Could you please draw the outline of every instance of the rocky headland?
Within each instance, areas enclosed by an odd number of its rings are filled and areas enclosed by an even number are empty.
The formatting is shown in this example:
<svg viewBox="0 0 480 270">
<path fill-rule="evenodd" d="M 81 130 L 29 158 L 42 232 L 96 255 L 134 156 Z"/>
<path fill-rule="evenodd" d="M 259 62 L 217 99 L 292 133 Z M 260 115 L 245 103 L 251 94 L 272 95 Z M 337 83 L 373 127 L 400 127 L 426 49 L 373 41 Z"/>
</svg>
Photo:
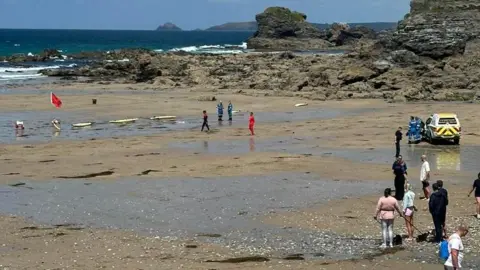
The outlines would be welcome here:
<svg viewBox="0 0 480 270">
<path fill-rule="evenodd" d="M 478 99 L 480 92 L 480 48 L 478 40 L 480 4 L 470 0 L 456 1 L 445 0 L 441 1 L 414 0 L 411 4 L 411 11 L 394 31 L 377 33 L 365 27 L 351 27 L 343 24 L 332 25 L 328 30 L 322 31 L 308 23 L 304 14 L 277 7 L 271 8 L 256 16 L 259 28 L 253 37 L 248 40 L 248 47 L 285 51 L 277 53 L 250 53 L 235 55 L 198 55 L 181 52 L 161 54 L 143 49 L 78 54 L 70 57 L 88 60 L 88 65 L 72 68 L 41 70 L 41 74 L 74 80 L 78 77 L 89 77 L 92 81 L 132 83 L 150 83 L 153 89 L 163 89 L 179 87 L 198 87 L 206 89 L 230 89 L 234 92 L 257 95 L 293 95 L 319 100 L 361 98 L 377 98 L 400 102 L 421 100 L 456 101 L 469 101 Z M 323 48 L 348 49 L 342 54 L 300 54 L 288 51 Z M 39 59 L 45 59 L 56 52 L 48 49 Z"/>
</svg>

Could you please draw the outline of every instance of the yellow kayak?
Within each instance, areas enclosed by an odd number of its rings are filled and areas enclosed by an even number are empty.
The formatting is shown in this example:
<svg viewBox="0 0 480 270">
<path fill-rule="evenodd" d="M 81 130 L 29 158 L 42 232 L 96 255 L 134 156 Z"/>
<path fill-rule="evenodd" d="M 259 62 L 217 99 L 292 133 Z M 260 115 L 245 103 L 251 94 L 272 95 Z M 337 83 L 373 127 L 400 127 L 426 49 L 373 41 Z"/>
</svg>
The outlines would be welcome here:
<svg viewBox="0 0 480 270">
<path fill-rule="evenodd" d="M 134 121 L 138 120 L 138 118 L 132 118 L 130 119 L 113 120 L 108 122 L 110 123 L 114 123 L 118 124 L 131 123 L 136 122 Z"/>
</svg>

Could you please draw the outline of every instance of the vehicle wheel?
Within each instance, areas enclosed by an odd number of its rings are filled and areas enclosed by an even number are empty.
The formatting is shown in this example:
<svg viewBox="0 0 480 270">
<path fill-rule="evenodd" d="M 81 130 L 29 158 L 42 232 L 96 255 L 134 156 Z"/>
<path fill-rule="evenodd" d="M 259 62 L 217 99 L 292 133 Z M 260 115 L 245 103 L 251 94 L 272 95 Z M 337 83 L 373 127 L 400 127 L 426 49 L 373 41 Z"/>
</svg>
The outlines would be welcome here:
<svg viewBox="0 0 480 270">
<path fill-rule="evenodd" d="M 454 138 L 454 143 L 455 145 L 459 145 L 460 141 L 459 137 L 458 139 L 457 137 L 455 140 Z"/>
</svg>

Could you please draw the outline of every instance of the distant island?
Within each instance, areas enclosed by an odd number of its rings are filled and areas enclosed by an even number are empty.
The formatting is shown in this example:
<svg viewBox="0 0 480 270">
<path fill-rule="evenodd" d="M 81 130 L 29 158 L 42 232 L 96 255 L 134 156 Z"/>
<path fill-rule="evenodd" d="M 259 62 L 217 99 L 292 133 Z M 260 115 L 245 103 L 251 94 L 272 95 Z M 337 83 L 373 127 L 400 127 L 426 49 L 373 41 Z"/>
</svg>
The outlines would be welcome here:
<svg viewBox="0 0 480 270">
<path fill-rule="evenodd" d="M 231 22 L 220 25 L 215 26 L 205 29 L 205 31 L 252 31 L 252 32 L 256 31 L 258 27 L 256 21 L 251 21 L 249 22 Z M 397 22 L 367 22 L 365 23 L 348 23 L 349 27 L 364 26 L 378 32 L 380 31 L 393 29 L 397 27 Z M 322 30 L 329 29 L 332 24 L 322 23 L 313 23 L 311 24 Z"/>
<path fill-rule="evenodd" d="M 174 24 L 169 22 L 166 23 L 157 27 L 156 31 L 181 31 L 183 30 Z"/>
</svg>

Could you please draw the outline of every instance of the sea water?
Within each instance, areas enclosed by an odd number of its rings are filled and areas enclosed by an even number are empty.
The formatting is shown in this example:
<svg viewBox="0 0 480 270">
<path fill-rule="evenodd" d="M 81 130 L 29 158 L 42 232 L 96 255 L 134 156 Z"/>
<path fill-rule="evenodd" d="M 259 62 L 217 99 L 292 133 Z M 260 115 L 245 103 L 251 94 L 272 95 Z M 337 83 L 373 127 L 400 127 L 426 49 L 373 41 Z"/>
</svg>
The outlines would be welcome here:
<svg viewBox="0 0 480 270">
<path fill-rule="evenodd" d="M 45 49 L 58 49 L 64 56 L 49 62 L 15 63 L 9 63 L 0 60 L 0 85 L 29 80 L 37 80 L 40 76 L 37 71 L 47 68 L 73 67 L 84 64 L 82 61 L 68 59 L 66 55 L 86 51 L 106 51 L 124 48 L 144 48 L 154 50 L 159 53 L 181 51 L 193 53 L 229 54 L 246 52 L 246 41 L 254 32 L 228 31 L 177 31 L 173 32 L 163 31 L 100 30 L 40 30 L 18 29 L 0 29 L 0 56 L 7 56 L 15 54 L 39 54 Z"/>
</svg>

